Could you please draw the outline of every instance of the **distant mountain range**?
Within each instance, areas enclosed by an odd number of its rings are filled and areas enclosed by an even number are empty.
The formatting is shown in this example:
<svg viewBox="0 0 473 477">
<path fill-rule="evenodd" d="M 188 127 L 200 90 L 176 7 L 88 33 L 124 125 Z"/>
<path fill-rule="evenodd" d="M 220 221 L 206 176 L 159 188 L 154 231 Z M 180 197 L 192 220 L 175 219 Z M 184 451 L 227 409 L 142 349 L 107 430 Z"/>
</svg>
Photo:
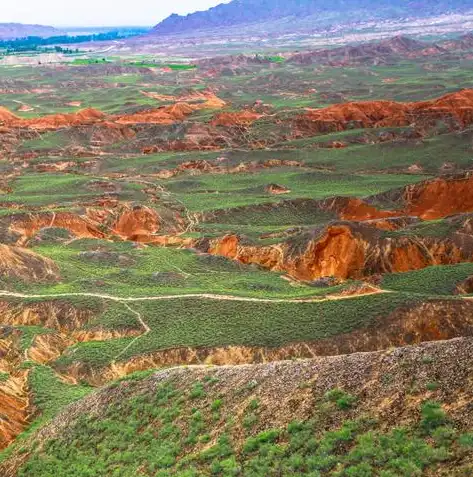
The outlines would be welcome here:
<svg viewBox="0 0 473 477">
<path fill-rule="evenodd" d="M 263 31 L 272 29 L 279 30 L 309 29 L 341 23 L 366 21 L 372 19 L 385 20 L 406 17 L 424 17 L 456 12 L 461 12 L 473 10 L 473 4 L 471 0 L 329 0 L 234 0 L 226 4 L 221 4 L 206 11 L 198 12 L 186 16 L 172 15 L 159 24 L 152 30 L 151 34 L 163 36 L 177 34 L 191 34 L 198 31 L 239 28 L 257 24 L 262 24 Z"/>
<path fill-rule="evenodd" d="M 16 23 L 0 23 L 0 40 L 7 40 L 20 38 L 24 38 L 29 36 L 48 37 L 55 36 L 63 33 L 51 26 L 35 25 Z"/>
</svg>

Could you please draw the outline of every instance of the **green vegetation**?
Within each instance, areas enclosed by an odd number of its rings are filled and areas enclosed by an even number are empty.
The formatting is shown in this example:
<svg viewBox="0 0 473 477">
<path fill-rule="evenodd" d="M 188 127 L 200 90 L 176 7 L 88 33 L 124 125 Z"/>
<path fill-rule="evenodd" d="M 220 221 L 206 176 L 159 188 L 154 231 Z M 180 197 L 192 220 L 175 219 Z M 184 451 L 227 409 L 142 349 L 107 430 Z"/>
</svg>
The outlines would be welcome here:
<svg viewBox="0 0 473 477">
<path fill-rule="evenodd" d="M 31 36 L 24 38 L 8 40 L 0 40 L 0 51 L 5 49 L 8 53 L 27 52 L 42 50 L 46 47 L 51 46 L 69 44 L 76 44 L 103 41 L 112 41 L 142 34 L 146 32 L 146 29 L 135 28 L 88 35 L 82 35 L 76 36 L 64 35 L 48 37 L 47 38 Z"/>
<path fill-rule="evenodd" d="M 29 375 L 29 384 L 32 390 L 33 400 L 34 405 L 41 415 L 41 422 L 43 423 L 49 420 L 59 413 L 66 405 L 79 400 L 83 398 L 93 390 L 90 386 L 65 384 L 61 379 L 52 369 L 46 366 L 34 366 Z"/>
<path fill-rule="evenodd" d="M 175 347 L 254 346 L 276 347 L 295 342 L 323 339 L 367 327 L 377 319 L 388 315 L 400 306 L 415 303 L 411 296 L 383 294 L 362 297 L 339 301 L 328 301 L 317 303 L 260 303 L 184 298 L 174 300 L 137 302 L 131 305 L 135 312 L 139 312 L 152 331 L 137 340 L 126 338 L 100 342 L 80 343 L 66 350 L 54 365 L 62 369 L 76 361 L 93 368 L 105 366 L 115 359 L 125 360 L 135 356 Z M 107 312 L 89 325 L 121 330 L 130 326 L 129 318 L 135 316 L 129 310 L 121 313 L 114 307 L 112 312 Z M 135 321 L 135 327 L 139 329 L 139 324 Z"/>
<path fill-rule="evenodd" d="M 86 65 L 90 65 L 104 63 L 111 63 L 111 61 L 104 58 L 100 59 L 96 58 L 76 58 L 72 63 L 72 65 L 82 65 L 80 66 Z"/>
<path fill-rule="evenodd" d="M 336 388 L 326 393 L 325 397 L 327 401 L 335 403 L 338 408 L 344 410 L 350 409 L 356 402 L 356 398 L 348 393 L 346 393 L 340 389 Z"/>
<path fill-rule="evenodd" d="M 455 265 L 443 265 L 429 267 L 420 270 L 402 273 L 388 274 L 384 275 L 382 286 L 386 289 L 414 293 L 436 295 L 450 295 L 454 292 L 456 285 L 463 281 L 473 274 L 473 264 L 469 263 L 464 263 Z"/>
<path fill-rule="evenodd" d="M 193 177 L 192 180 L 179 178 L 166 181 L 166 187 L 183 203 L 192 211 L 205 211 L 281 201 L 281 196 L 275 196 L 265 191 L 265 187 L 270 184 L 281 184 L 291 191 L 283 195 L 284 199 L 308 198 L 313 199 L 322 199 L 333 196 L 368 196 L 373 195 L 425 179 L 425 177 L 413 175 L 344 175 L 331 173 L 278 169 L 280 170 L 266 170 L 257 174 L 219 175 L 205 175 Z"/>
<path fill-rule="evenodd" d="M 217 425 L 213 415 L 215 408 L 222 409 L 226 403 L 215 399 L 210 407 L 206 401 L 203 384 L 197 381 L 188 392 L 177 390 L 169 381 L 159 385 L 156 390 L 134 395 L 131 389 L 122 389 L 120 400 L 113 401 L 99 417 L 93 413 L 82 415 L 58 437 L 48 440 L 39 450 L 34 450 L 20 470 L 19 477 L 39 477 L 49 473 L 71 477 L 107 475 L 127 475 L 134 472 L 138 465 L 144 475 L 163 476 L 172 475 L 186 477 L 243 475 L 248 477 L 288 475 L 367 477 L 373 475 L 410 477 L 434 470 L 438 464 L 447 463 L 461 457 L 472 445 L 471 434 L 460 434 L 455 428 L 445 426 L 448 419 L 438 403 L 427 401 L 422 404 L 420 420 L 404 427 L 383 430 L 374 418 L 364 417 L 345 421 L 326 430 L 321 423 L 318 404 L 312 411 L 313 417 L 303 421 L 293 421 L 285 426 L 254 431 L 241 443 L 235 439 L 235 430 L 239 423 L 230 419 L 212 440 L 207 432 Z M 348 396 L 339 389 L 327 394 L 329 400 Z"/>
</svg>

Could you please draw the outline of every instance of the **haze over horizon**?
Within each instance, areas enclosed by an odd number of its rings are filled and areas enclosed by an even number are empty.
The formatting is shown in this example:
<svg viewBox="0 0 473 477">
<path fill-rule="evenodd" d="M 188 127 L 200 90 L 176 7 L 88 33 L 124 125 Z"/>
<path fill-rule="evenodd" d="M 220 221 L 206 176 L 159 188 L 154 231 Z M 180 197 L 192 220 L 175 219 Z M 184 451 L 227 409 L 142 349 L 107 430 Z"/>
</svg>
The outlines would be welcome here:
<svg viewBox="0 0 473 477">
<path fill-rule="evenodd" d="M 114 26 L 140 25 L 151 26 L 156 24 L 173 13 L 182 14 L 192 13 L 199 10 L 204 10 L 221 3 L 226 3 L 230 0 L 179 0 L 175 2 L 165 2 L 154 0 L 135 0 L 132 5 L 124 0 L 85 0 L 75 3 L 69 3 L 66 10 L 60 0 L 44 0 L 40 2 L 33 0 L 24 0 L 4 5 L 0 14 L 0 23 L 19 23 L 49 25 L 57 27 Z"/>
</svg>

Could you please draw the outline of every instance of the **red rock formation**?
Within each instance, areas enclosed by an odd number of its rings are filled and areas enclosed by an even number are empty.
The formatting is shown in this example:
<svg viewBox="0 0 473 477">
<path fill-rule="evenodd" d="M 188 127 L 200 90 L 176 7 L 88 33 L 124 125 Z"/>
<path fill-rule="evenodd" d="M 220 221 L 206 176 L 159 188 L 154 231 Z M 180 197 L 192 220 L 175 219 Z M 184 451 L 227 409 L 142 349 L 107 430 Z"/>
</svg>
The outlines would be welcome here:
<svg viewBox="0 0 473 477">
<path fill-rule="evenodd" d="M 287 194 L 291 192 L 288 188 L 282 185 L 276 184 L 269 184 L 269 185 L 265 187 L 265 191 L 269 193 L 274 195 L 278 195 Z"/>
<path fill-rule="evenodd" d="M 231 258 L 246 264 L 257 264 L 276 271 L 283 271 L 298 279 L 311 280 L 322 277 L 332 276 L 343 279 L 358 279 L 381 273 L 402 272 L 421 269 L 431 265 L 454 264 L 473 260 L 473 236 L 462 237 L 461 243 L 456 243 L 454 239 L 446 238 L 420 238 L 409 236 L 386 237 L 381 230 L 365 225 L 350 223 L 341 223 L 329 226 L 321 232 L 315 232 L 311 235 L 301 236 L 280 244 L 269 246 L 246 245 L 237 235 L 230 235 L 207 242 L 199 242 L 196 246 L 206 252 Z"/>
<path fill-rule="evenodd" d="M 435 100 L 411 103 L 400 103 L 392 101 L 373 101 L 342 103 L 321 109 L 310 109 L 296 119 L 295 125 L 300 134 L 304 135 L 309 133 L 313 134 L 326 132 L 341 131 L 350 127 L 365 128 L 406 126 L 414 124 L 430 124 L 440 120 L 452 121 L 459 126 L 463 127 L 473 123 L 473 89 L 466 89 L 455 93 L 449 94 Z"/>
<path fill-rule="evenodd" d="M 150 111 L 136 113 L 129 115 L 118 116 L 115 121 L 120 124 L 137 124 L 141 123 L 156 124 L 161 124 L 168 125 L 183 120 L 197 109 L 196 107 L 187 103 L 177 103 L 177 104 L 166 106 Z"/>
<path fill-rule="evenodd" d="M 45 213 L 31 214 L 12 217 L 10 228 L 11 231 L 20 235 L 19 244 L 24 245 L 30 239 L 36 235 L 42 228 L 63 228 L 69 231 L 78 237 L 85 238 L 104 238 L 105 234 L 99 230 L 98 224 L 87 218 L 73 213 L 64 212 L 54 213 L 47 212 Z"/>
<path fill-rule="evenodd" d="M 222 126 L 226 127 L 239 126 L 249 126 L 254 122 L 262 117 L 262 115 L 250 110 L 243 111 L 230 113 L 221 113 L 215 116 L 211 122 L 211 126 Z"/>
<path fill-rule="evenodd" d="M 155 210 L 141 206 L 137 206 L 122 213 L 115 223 L 113 229 L 116 234 L 128 240 L 141 241 L 139 237 L 147 237 L 158 232 L 160 228 L 160 218 Z"/>
<path fill-rule="evenodd" d="M 21 371 L 16 373 L 5 382 L 0 384 L 0 406 L 2 417 L 0 421 L 0 449 L 7 447 L 25 428 L 28 422 L 29 407 L 28 402 L 27 380 L 29 371 Z"/>
<path fill-rule="evenodd" d="M 415 184 L 406 188 L 404 198 L 405 201 L 408 205 L 406 209 L 406 214 L 420 217 L 426 220 L 431 220 L 440 218 L 455 214 L 472 211 L 473 209 L 473 175 L 468 175 L 455 178 L 440 178 L 419 184 Z"/>
</svg>

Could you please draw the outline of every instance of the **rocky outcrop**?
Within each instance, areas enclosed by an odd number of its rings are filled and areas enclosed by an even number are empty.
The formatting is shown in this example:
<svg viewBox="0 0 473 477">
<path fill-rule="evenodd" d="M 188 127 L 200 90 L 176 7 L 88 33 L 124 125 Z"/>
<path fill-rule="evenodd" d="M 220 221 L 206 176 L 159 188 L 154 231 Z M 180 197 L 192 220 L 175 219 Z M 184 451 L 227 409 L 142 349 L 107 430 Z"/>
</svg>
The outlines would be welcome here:
<svg viewBox="0 0 473 477">
<path fill-rule="evenodd" d="M 86 238 L 104 238 L 105 234 L 99 230 L 98 223 L 85 216 L 67 212 L 44 212 L 33 214 L 19 214 L 10 218 L 10 222 L 9 231 L 18 236 L 18 244 L 24 245 L 42 229 L 51 228 L 61 228 L 67 230 L 77 237 Z"/>
<path fill-rule="evenodd" d="M 123 212 L 116 221 L 113 227 L 114 233 L 128 240 L 140 241 L 140 237 L 147 237 L 158 232 L 160 228 L 160 218 L 155 210 L 148 207 L 141 206 L 137 206 Z"/>
<path fill-rule="evenodd" d="M 200 241 L 197 245 L 202 251 L 215 255 L 221 255 L 248 264 L 256 264 L 275 271 L 282 271 L 297 279 L 308 280 L 332 276 L 343 279 L 358 279 L 377 274 L 412 271 L 435 265 L 454 264 L 473 260 L 473 236 L 455 236 L 451 238 L 419 237 L 400 234 L 392 237 L 386 236 L 381 229 L 358 223 L 341 222 L 328 226 L 321 230 L 316 230 L 300 235 L 280 244 L 268 246 L 258 246 L 249 244 L 236 235 L 228 235 L 222 238 Z"/>
<path fill-rule="evenodd" d="M 0 244 L 0 279 L 10 279 L 22 281 L 27 283 L 42 282 L 53 282 L 59 280 L 59 270 L 56 264 L 51 259 L 43 257 L 29 250 L 18 247 Z"/>
<path fill-rule="evenodd" d="M 91 108 L 84 109 L 74 113 L 48 115 L 26 119 L 18 117 L 5 108 L 0 107 L 0 125 L 10 128 L 21 128 L 39 130 L 54 130 L 62 128 L 95 125 L 99 125 L 103 129 L 125 138 L 130 138 L 134 133 L 123 129 L 122 125 L 145 124 L 160 124 L 167 125 L 182 121 L 195 111 L 206 109 L 221 109 L 226 103 L 210 91 L 205 92 L 193 92 L 181 98 L 176 103 L 147 111 L 121 115 L 109 116 L 102 112 Z M 96 140 L 101 139 L 97 135 Z"/>
<path fill-rule="evenodd" d="M 18 245 L 25 245 L 41 231 L 51 229 L 65 229 L 75 237 L 84 238 L 118 238 L 137 242 L 150 241 L 151 237 L 159 231 L 168 234 L 177 234 L 185 228 L 185 221 L 181 216 L 180 211 L 164 207 L 161 207 L 159 211 L 146 206 L 125 204 L 120 206 L 114 204 L 109 208 L 87 208 L 83 214 L 68 212 L 51 213 L 47 212 L 39 212 L 35 214 L 19 214 L 11 217 L 8 232 L 11 236 L 11 240 L 15 240 Z M 88 186 L 98 188 L 107 188 L 111 186 L 115 187 L 114 183 L 94 182 Z"/>
<path fill-rule="evenodd" d="M 25 428 L 28 423 L 29 408 L 28 389 L 28 370 L 24 370 L 18 372 L 11 376 L 4 382 L 0 383 L 0 407 L 1 411 L 0 426 L 0 449 L 7 447 Z"/>
</svg>

